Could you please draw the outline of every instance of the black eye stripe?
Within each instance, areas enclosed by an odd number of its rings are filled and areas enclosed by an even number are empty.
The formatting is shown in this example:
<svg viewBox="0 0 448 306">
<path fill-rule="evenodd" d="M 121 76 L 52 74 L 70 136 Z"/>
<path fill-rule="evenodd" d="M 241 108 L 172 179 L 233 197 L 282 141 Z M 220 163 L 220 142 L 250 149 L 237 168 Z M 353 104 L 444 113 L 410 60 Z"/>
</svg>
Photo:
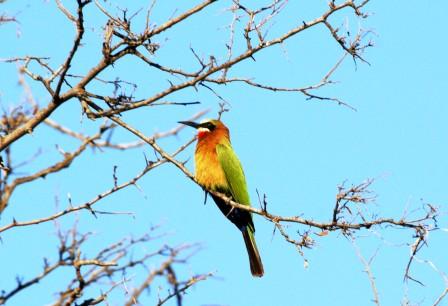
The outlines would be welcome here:
<svg viewBox="0 0 448 306">
<path fill-rule="evenodd" d="M 207 123 L 203 123 L 202 126 L 203 127 L 211 131 L 213 131 L 216 127 L 213 123 L 209 122 L 205 122 Z"/>
</svg>

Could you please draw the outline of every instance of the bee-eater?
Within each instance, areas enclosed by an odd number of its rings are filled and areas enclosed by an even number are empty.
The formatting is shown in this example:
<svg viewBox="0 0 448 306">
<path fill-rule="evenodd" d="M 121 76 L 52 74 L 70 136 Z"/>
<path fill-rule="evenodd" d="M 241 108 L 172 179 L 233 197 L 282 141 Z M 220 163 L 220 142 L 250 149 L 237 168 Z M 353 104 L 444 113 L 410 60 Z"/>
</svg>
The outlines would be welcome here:
<svg viewBox="0 0 448 306">
<path fill-rule="evenodd" d="M 178 122 L 198 129 L 197 140 L 197 144 L 195 152 L 195 177 L 198 183 L 207 190 L 223 193 L 234 201 L 244 205 L 250 206 L 250 200 L 244 173 L 240 162 L 231 145 L 228 128 L 219 120 L 206 120 L 199 123 L 184 121 Z M 262 277 L 264 272 L 262 262 L 256 244 L 254 235 L 255 229 L 251 213 L 247 211 L 233 207 L 220 198 L 212 195 L 215 202 L 221 211 L 242 233 L 249 258 L 251 272 L 253 276 Z"/>
</svg>

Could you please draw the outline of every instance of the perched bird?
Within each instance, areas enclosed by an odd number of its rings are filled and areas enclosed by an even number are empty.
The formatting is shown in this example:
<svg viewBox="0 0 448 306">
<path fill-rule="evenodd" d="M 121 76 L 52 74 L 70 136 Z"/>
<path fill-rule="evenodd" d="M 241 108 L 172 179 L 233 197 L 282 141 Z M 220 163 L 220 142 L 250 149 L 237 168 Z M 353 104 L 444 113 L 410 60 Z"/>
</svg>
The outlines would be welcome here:
<svg viewBox="0 0 448 306">
<path fill-rule="evenodd" d="M 198 183 L 204 187 L 205 189 L 222 193 L 231 198 L 232 200 L 241 204 L 250 206 L 250 200 L 244 173 L 240 162 L 231 145 L 228 128 L 219 120 L 206 120 L 200 123 L 185 121 L 178 122 L 198 129 L 197 140 L 197 144 L 195 154 L 195 177 Z M 251 272 L 253 276 L 262 277 L 264 272 L 262 262 L 256 244 L 254 235 L 255 231 L 251 213 L 250 212 L 233 207 L 220 198 L 212 195 L 215 202 L 221 211 L 242 233 L 249 258 Z"/>
</svg>

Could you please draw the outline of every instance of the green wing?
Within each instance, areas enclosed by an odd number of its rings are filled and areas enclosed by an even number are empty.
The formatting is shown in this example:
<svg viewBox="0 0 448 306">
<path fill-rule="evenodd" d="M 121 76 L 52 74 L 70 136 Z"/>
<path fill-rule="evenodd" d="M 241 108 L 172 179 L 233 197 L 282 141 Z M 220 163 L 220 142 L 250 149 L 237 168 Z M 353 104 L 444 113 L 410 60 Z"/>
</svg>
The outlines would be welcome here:
<svg viewBox="0 0 448 306">
<path fill-rule="evenodd" d="M 247 186 L 244 173 L 240 162 L 238 158 L 233 150 L 230 145 L 218 144 L 216 148 L 218 159 L 223 170 L 232 195 L 235 201 L 242 204 L 250 205 L 250 200 Z"/>
</svg>

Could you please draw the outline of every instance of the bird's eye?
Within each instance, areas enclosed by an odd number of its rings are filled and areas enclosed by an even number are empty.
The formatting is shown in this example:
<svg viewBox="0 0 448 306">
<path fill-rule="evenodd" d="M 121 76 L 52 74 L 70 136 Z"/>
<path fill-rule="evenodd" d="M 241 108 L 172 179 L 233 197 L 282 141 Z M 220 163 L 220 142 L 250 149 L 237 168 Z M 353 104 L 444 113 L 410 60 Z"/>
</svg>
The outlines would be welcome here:
<svg viewBox="0 0 448 306">
<path fill-rule="evenodd" d="M 212 123 L 208 122 L 210 123 L 207 123 L 207 129 L 210 129 L 208 130 L 213 131 L 215 127 Z"/>
</svg>

